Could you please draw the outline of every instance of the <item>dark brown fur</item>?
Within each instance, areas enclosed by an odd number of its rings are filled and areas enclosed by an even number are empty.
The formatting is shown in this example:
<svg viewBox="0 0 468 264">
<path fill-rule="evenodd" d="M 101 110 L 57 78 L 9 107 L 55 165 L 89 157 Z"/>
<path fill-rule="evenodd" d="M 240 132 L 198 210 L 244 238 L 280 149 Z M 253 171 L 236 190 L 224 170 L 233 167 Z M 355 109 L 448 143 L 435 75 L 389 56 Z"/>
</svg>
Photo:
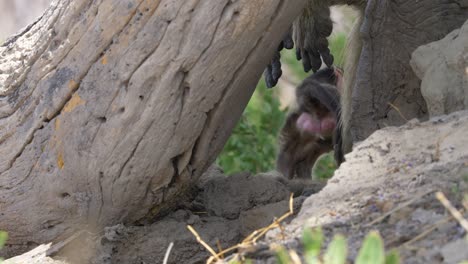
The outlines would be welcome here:
<svg viewBox="0 0 468 264">
<path fill-rule="evenodd" d="M 358 12 L 358 18 L 352 31 L 349 36 L 346 51 L 346 57 L 344 70 L 346 78 L 343 81 L 343 87 L 341 92 L 341 104 L 340 111 L 336 113 L 337 117 L 337 128 L 335 132 L 334 140 L 335 158 L 338 164 L 344 162 L 344 154 L 350 152 L 352 147 L 352 142 L 350 134 L 350 115 L 352 87 L 354 84 L 354 78 L 361 51 L 362 44 L 359 35 L 359 29 L 363 20 L 363 12 L 366 6 L 367 0 L 308 0 L 306 5 L 301 15 L 297 18 L 292 27 L 280 45 L 278 51 L 275 55 L 264 73 L 267 87 L 271 87 L 275 86 L 282 73 L 279 52 L 283 47 L 292 48 L 292 41 L 296 49 L 297 59 L 302 60 L 305 72 L 311 70 L 316 71 L 322 64 L 322 60 L 329 68 L 333 63 L 333 57 L 328 47 L 328 42 L 327 38 L 330 34 L 333 27 L 333 23 L 330 17 L 329 7 L 333 5 L 347 4 L 354 7 Z"/>
<path fill-rule="evenodd" d="M 333 69 L 327 69 L 321 70 L 305 79 L 303 83 L 297 87 L 296 94 L 298 109 L 289 114 L 279 136 L 280 147 L 277 162 L 277 170 L 281 172 L 284 176 L 291 179 L 295 176 L 306 179 L 311 177 L 312 167 L 319 156 L 334 149 L 333 133 L 323 135 L 311 133 L 306 131 L 300 131 L 297 126 L 297 121 L 301 114 L 305 112 L 320 119 L 331 115 L 336 121 L 340 111 L 340 95 L 336 86 L 337 78 Z"/>
</svg>

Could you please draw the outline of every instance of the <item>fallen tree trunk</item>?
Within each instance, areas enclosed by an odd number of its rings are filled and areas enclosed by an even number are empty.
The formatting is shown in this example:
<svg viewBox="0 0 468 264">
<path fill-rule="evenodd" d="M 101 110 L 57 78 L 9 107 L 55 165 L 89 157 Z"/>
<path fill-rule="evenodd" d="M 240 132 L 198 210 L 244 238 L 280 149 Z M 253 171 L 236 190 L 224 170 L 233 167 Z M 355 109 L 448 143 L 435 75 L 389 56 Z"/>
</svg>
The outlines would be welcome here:
<svg viewBox="0 0 468 264">
<path fill-rule="evenodd" d="M 262 71 L 276 49 L 283 34 L 304 6 L 305 0 L 241 1 L 218 0 L 214 1 L 169 1 L 61 0 L 54 2 L 42 17 L 19 34 L 6 41 L 0 48 L 0 203 L 1 209 L 0 228 L 10 233 L 8 252 L 15 253 L 40 243 L 64 238 L 82 228 L 96 230 L 103 226 L 123 222 L 131 222 L 158 214 L 163 209 L 169 207 L 214 160 L 230 134 L 253 91 Z"/>
<path fill-rule="evenodd" d="M 1 209 L 0 228 L 10 232 L 9 249 L 12 254 L 40 243 L 66 238 L 80 229 L 99 230 L 102 226 L 151 218 L 172 205 L 215 159 L 248 101 L 263 70 L 290 24 L 302 9 L 307 0 L 240 1 L 218 0 L 205 1 L 81 0 L 57 0 L 40 19 L 0 47 L 0 201 Z M 367 9 L 362 30 L 364 38 L 353 97 L 352 127 L 353 139 L 362 139 L 380 126 L 404 122 L 388 105 L 389 101 L 400 108 L 407 118 L 425 115 L 425 106 L 419 91 L 419 82 L 409 67 L 410 54 L 417 46 L 442 37 L 466 20 L 467 8 L 459 1 L 432 1 L 403 2 L 371 1 Z M 419 11 L 417 19 L 413 20 L 415 9 Z M 433 14 L 439 20 L 434 28 Z"/>
</svg>

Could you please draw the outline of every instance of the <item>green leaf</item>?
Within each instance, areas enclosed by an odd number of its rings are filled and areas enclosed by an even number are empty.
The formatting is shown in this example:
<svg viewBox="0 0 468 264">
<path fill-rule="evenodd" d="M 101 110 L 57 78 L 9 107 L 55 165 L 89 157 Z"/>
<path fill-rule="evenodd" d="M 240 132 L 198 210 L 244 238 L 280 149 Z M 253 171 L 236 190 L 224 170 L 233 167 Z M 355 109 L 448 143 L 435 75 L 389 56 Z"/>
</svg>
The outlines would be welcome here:
<svg viewBox="0 0 468 264">
<path fill-rule="evenodd" d="M 356 259 L 355 264 L 384 264 L 385 260 L 384 247 L 382 239 L 377 231 L 371 231 L 366 237 Z"/>
<path fill-rule="evenodd" d="M 279 264 L 290 264 L 291 262 L 291 260 L 288 253 L 284 247 L 280 246 L 279 246 L 276 252 L 276 257 Z"/>
<path fill-rule="evenodd" d="M 8 233 L 4 231 L 0 231 L 0 249 L 3 248 L 3 247 L 5 244 L 8 238 Z"/>
<path fill-rule="evenodd" d="M 304 255 L 306 262 L 306 263 L 311 264 L 319 263 L 318 260 L 318 256 L 319 256 L 324 237 L 321 228 L 316 228 L 312 229 L 310 228 L 306 228 L 303 233 Z"/>
<path fill-rule="evenodd" d="M 398 251 L 396 249 L 392 249 L 387 255 L 385 259 L 385 264 L 398 264 L 400 263 L 400 259 Z"/>
<path fill-rule="evenodd" d="M 318 179 L 328 179 L 332 177 L 337 167 L 332 153 L 327 153 L 325 154 L 320 156 L 316 162 L 313 168 L 313 176 L 317 178 Z"/>
<path fill-rule="evenodd" d="M 347 243 L 345 237 L 341 235 L 335 235 L 335 236 L 332 241 L 329 245 L 327 251 L 324 256 L 324 264 L 344 264 L 346 263 L 347 251 Z"/>
</svg>

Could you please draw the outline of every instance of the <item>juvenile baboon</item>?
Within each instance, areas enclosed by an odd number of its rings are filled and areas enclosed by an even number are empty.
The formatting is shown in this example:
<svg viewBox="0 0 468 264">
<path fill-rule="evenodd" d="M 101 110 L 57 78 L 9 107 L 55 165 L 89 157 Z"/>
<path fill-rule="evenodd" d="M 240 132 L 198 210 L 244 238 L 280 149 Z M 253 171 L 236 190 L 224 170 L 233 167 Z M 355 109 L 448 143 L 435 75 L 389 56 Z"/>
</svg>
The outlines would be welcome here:
<svg viewBox="0 0 468 264">
<path fill-rule="evenodd" d="M 340 87 L 342 80 L 342 74 L 339 69 L 327 68 L 318 71 L 307 78 L 297 87 L 296 91 L 297 109 L 289 114 L 279 136 L 279 152 L 277 160 L 277 170 L 290 179 L 296 175 L 299 178 L 307 179 L 311 177 L 311 171 L 314 164 L 318 157 L 324 153 L 331 151 L 336 143 L 336 131 L 340 110 Z"/>
<path fill-rule="evenodd" d="M 356 8 L 358 12 L 358 18 L 349 36 L 346 51 L 346 58 L 344 68 L 344 74 L 345 78 L 342 79 L 343 84 L 341 90 L 341 104 L 340 111 L 336 113 L 336 135 L 334 140 L 335 158 L 339 165 L 343 160 L 343 154 L 351 151 L 352 145 L 349 129 L 352 87 L 354 83 L 354 76 L 360 55 L 362 43 L 359 37 L 358 32 L 362 22 L 362 15 L 367 2 L 366 0 L 309 0 L 301 15 L 295 21 L 292 27 L 279 46 L 278 50 L 265 70 L 264 75 L 267 86 L 271 87 L 275 86 L 282 73 L 280 59 L 280 52 L 282 48 L 292 48 L 295 44 L 296 50 L 296 56 L 298 60 L 302 60 L 303 67 L 306 72 L 312 71 L 316 72 L 322 67 L 322 60 L 327 67 L 332 67 L 334 58 L 329 49 L 327 37 L 329 37 L 333 28 L 333 23 L 330 17 L 330 11 L 329 7 L 333 5 L 345 4 L 350 5 Z"/>
</svg>

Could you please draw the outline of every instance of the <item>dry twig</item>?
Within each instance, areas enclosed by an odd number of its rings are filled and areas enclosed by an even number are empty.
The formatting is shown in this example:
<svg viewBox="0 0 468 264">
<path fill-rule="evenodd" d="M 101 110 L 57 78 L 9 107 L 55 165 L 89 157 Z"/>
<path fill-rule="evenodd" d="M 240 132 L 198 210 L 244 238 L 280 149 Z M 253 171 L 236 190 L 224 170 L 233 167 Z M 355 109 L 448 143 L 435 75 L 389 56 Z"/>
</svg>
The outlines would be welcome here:
<svg viewBox="0 0 468 264">
<path fill-rule="evenodd" d="M 413 243 L 423 238 L 429 234 L 440 226 L 449 222 L 452 218 L 453 217 L 448 217 L 439 221 L 432 225 L 428 228 L 415 237 L 399 246 L 400 248 L 403 247 L 407 247 Z"/>
<path fill-rule="evenodd" d="M 230 252 L 240 248 L 246 248 L 255 245 L 258 239 L 259 239 L 264 235 L 270 230 L 274 228 L 279 227 L 281 222 L 294 213 L 293 208 L 293 194 L 291 194 L 289 201 L 289 211 L 279 218 L 274 220 L 273 223 L 266 227 L 256 230 L 253 232 L 239 244 L 232 246 L 217 253 L 205 242 L 201 238 L 198 234 L 193 228 L 192 226 L 188 225 L 187 227 L 192 233 L 196 237 L 197 241 L 205 247 L 209 251 L 212 256 L 208 257 L 207 264 L 211 264 L 214 261 L 218 261 L 222 260 L 224 255 Z"/>
<path fill-rule="evenodd" d="M 401 118 L 405 120 L 407 122 L 409 121 L 402 113 L 399 108 L 392 104 L 393 103 L 388 102 L 388 105 L 395 109 L 399 114 Z"/>
<path fill-rule="evenodd" d="M 442 204 L 451 214 L 459 223 L 465 230 L 467 233 L 468 231 L 468 221 L 463 217 L 462 213 L 455 208 L 445 196 L 442 192 L 441 193 L 440 191 L 436 193 L 436 197 Z"/>
<path fill-rule="evenodd" d="M 408 206 L 414 202 L 420 199 L 426 195 L 433 192 L 433 190 L 429 190 L 429 191 L 424 192 L 405 202 L 398 205 L 398 206 L 379 217 L 369 223 L 365 225 L 365 227 L 369 227 L 382 221 L 387 217 L 397 211 Z"/>
<path fill-rule="evenodd" d="M 192 226 L 188 225 L 187 226 L 187 227 L 192 234 L 196 237 L 197 241 L 207 249 L 217 261 L 220 260 L 220 259 L 216 253 L 207 243 L 203 241 L 199 235 L 194 229 Z"/>
<path fill-rule="evenodd" d="M 163 262 L 163 264 L 167 264 L 170 253 L 174 244 L 175 243 L 171 242 L 168 247 L 165 254 Z"/>
</svg>

